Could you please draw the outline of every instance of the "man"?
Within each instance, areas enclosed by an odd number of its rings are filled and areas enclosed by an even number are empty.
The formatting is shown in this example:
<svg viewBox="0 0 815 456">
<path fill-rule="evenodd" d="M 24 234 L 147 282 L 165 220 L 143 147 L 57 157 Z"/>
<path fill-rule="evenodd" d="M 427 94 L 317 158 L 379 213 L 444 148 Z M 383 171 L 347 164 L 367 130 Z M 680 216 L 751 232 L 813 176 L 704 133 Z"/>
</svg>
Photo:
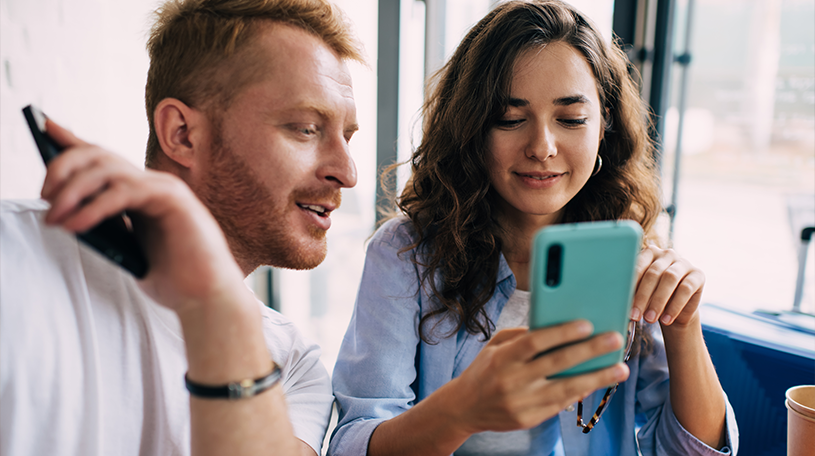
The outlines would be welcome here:
<svg viewBox="0 0 815 456">
<path fill-rule="evenodd" d="M 339 12 L 322 0 L 178 0 L 160 7 L 148 44 L 151 62 L 146 89 L 146 104 L 150 129 L 146 171 L 137 170 L 119 157 L 83 142 L 49 119 L 46 132 L 67 150 L 50 163 L 41 196 L 49 203 L 3 202 L 0 228 L 0 453 L 9 455 L 210 454 L 319 454 L 334 397 L 316 346 L 305 341 L 286 319 L 260 304 L 242 282 L 244 277 L 261 264 L 300 269 L 312 268 L 324 260 L 330 213 L 340 205 L 340 189 L 356 185 L 356 171 L 347 144 L 357 127 L 350 77 L 344 60 L 362 58 Z M 150 270 L 140 281 L 76 241 L 75 235 L 126 209 L 147 254 Z M 225 397 L 230 388 L 245 396 L 236 400 Z"/>
</svg>

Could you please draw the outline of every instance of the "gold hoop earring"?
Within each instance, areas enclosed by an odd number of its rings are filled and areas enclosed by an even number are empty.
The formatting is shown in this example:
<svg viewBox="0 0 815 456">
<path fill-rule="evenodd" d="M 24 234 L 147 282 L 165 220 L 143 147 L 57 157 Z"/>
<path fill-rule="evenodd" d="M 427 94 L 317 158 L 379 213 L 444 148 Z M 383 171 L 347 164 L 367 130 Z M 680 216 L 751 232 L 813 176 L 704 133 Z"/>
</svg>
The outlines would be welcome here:
<svg viewBox="0 0 815 456">
<path fill-rule="evenodd" d="M 599 153 L 598 153 L 594 170 L 591 176 L 592 177 L 596 176 L 599 172 L 601 170 L 602 166 L 603 163 L 602 158 Z"/>
</svg>

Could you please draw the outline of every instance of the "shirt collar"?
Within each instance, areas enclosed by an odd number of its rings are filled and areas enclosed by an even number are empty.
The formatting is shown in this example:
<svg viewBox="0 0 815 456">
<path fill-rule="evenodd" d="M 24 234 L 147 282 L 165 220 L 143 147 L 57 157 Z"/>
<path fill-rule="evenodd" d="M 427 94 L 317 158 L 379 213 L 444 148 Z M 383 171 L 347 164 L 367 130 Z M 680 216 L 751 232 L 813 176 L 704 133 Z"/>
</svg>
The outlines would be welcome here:
<svg viewBox="0 0 815 456">
<path fill-rule="evenodd" d="M 499 266 L 496 283 L 498 288 L 505 294 L 507 298 L 513 293 L 517 285 L 515 277 L 504 256 L 503 253 L 499 253 Z"/>
</svg>

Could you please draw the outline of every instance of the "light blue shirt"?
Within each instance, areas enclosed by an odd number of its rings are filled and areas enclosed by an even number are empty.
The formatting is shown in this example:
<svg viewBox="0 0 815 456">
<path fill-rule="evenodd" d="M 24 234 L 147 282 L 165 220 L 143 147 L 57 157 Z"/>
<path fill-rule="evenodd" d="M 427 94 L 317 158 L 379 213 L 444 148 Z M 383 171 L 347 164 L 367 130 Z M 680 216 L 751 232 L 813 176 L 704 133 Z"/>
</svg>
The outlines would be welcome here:
<svg viewBox="0 0 815 456">
<path fill-rule="evenodd" d="M 435 344 L 424 343 L 418 335 L 419 318 L 437 306 L 428 287 L 417 289 L 423 270 L 411 260 L 416 249 L 398 253 L 414 242 L 412 226 L 406 218 L 398 218 L 388 222 L 379 229 L 370 242 L 354 313 L 342 344 L 333 375 L 333 386 L 339 412 L 338 424 L 331 438 L 328 455 L 366 455 L 370 436 L 379 424 L 404 412 L 462 373 L 471 363 L 485 344 L 481 334 L 472 335 L 463 328 L 449 337 L 438 336 Z M 629 361 L 630 377 L 618 389 L 598 423 L 589 434 L 583 434 L 576 424 L 576 411 L 565 411 L 532 429 L 530 449 L 517 454 L 542 455 L 637 455 L 637 448 L 644 456 L 661 455 L 708 455 L 735 454 L 738 446 L 738 432 L 732 408 L 727 400 L 726 424 L 727 446 L 718 451 L 707 446 L 685 430 L 675 417 L 670 404 L 668 371 L 664 345 L 658 325 L 651 325 L 655 341 L 653 350 Z M 484 308 L 487 314 L 494 323 L 516 287 L 515 277 L 501 255 L 495 293 Z M 599 390 L 584 400 L 584 422 L 589 420 L 605 391 Z M 427 322 L 427 329 L 437 324 L 435 334 L 450 334 L 456 324 L 449 318 Z"/>
</svg>

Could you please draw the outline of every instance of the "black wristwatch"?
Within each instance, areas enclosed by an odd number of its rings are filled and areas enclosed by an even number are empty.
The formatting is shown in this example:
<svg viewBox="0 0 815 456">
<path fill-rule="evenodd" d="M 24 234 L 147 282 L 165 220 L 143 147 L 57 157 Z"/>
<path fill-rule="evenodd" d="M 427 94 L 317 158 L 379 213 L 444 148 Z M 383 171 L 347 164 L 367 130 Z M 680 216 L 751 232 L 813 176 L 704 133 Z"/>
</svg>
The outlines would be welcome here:
<svg viewBox="0 0 815 456">
<path fill-rule="evenodd" d="M 233 400 L 253 397 L 274 386 L 281 380 L 281 371 L 278 365 L 273 360 L 271 373 L 263 377 L 256 379 L 246 379 L 239 382 L 231 382 L 226 385 L 218 386 L 210 386 L 192 382 L 185 374 L 185 384 L 187 389 L 191 395 L 202 398 L 228 399 Z"/>
</svg>

